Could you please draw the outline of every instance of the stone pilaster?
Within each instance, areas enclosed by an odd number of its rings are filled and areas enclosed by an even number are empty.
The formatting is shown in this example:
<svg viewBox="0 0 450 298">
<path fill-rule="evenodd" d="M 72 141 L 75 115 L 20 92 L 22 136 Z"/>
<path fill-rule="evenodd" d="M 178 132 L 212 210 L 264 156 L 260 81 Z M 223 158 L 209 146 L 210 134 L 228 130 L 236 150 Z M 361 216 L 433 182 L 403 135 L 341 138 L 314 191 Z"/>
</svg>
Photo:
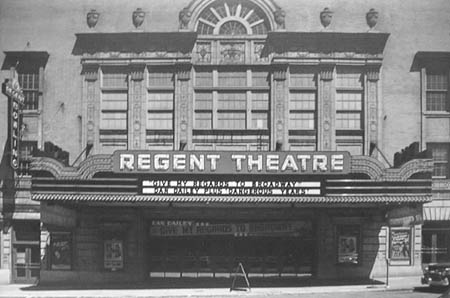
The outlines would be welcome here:
<svg viewBox="0 0 450 298">
<path fill-rule="evenodd" d="M 333 84 L 334 65 L 320 65 L 319 76 L 320 80 L 319 85 L 318 108 L 318 150 L 330 151 L 335 149 L 335 105 L 334 100 L 335 96 L 335 92 Z"/>
<path fill-rule="evenodd" d="M 176 78 L 177 78 L 175 94 L 175 102 L 174 125 L 175 123 L 174 132 L 174 149 L 177 150 L 191 149 L 186 146 L 192 143 L 192 121 L 190 112 L 192 99 L 191 90 L 191 64 L 185 64 L 180 64 L 176 65 Z"/>
<path fill-rule="evenodd" d="M 93 144 L 94 146 L 91 153 L 94 154 L 99 151 L 99 139 L 100 105 L 100 81 L 98 78 L 99 73 L 98 70 L 99 69 L 98 65 L 83 65 L 83 72 L 84 77 L 83 88 L 83 113 L 82 126 L 84 131 L 83 136 L 83 142 L 82 146 L 83 148 L 88 144 Z"/>
<path fill-rule="evenodd" d="M 144 75 L 145 65 L 130 65 L 130 86 L 128 92 L 129 92 L 128 99 L 129 97 L 128 137 L 128 149 L 143 149 L 145 144 L 145 119 L 142 118 L 142 110 L 145 109 L 145 101 L 146 97 L 144 92 L 145 84 Z"/>
<path fill-rule="evenodd" d="M 364 154 L 368 154 L 370 149 L 370 143 L 377 144 L 379 147 L 378 140 L 378 92 L 379 70 L 379 66 L 371 66 L 366 69 L 367 86 L 366 91 L 367 96 L 366 109 L 365 138 L 365 150 Z M 372 156 L 376 157 L 377 153 L 379 153 L 375 149 Z"/>
<path fill-rule="evenodd" d="M 275 65 L 273 72 L 273 83 L 274 87 L 272 90 L 273 94 L 272 99 L 273 103 L 272 107 L 272 117 L 273 121 L 272 134 L 272 150 L 287 150 L 287 136 L 288 132 L 286 120 L 288 111 L 286 110 L 287 104 L 288 92 L 286 83 L 287 73 L 287 65 Z"/>
</svg>

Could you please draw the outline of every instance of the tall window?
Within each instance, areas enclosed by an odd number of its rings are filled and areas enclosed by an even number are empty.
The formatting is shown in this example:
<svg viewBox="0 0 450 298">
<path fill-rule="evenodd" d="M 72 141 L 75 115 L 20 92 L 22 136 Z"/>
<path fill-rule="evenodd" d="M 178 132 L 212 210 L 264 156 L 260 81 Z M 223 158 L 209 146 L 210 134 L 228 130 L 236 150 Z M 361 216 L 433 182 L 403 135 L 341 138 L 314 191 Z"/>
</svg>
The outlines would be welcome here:
<svg viewBox="0 0 450 298">
<path fill-rule="evenodd" d="M 174 90 L 173 69 L 166 67 L 148 67 L 148 83 L 147 106 L 147 116 L 146 131 L 147 147 L 151 149 L 173 149 L 173 132 L 174 110 Z"/>
<path fill-rule="evenodd" d="M 18 69 L 18 80 L 23 92 L 25 99 L 23 109 L 26 110 L 38 110 L 39 106 L 39 73 L 38 69 L 34 72 L 23 72 Z"/>
<path fill-rule="evenodd" d="M 442 70 L 440 71 L 427 69 L 426 74 L 426 111 L 433 111 L 444 112 L 449 110 L 449 87 L 449 82 L 448 70 Z"/>
<path fill-rule="evenodd" d="M 101 105 L 100 134 L 100 143 L 102 147 L 102 153 L 108 154 L 120 149 L 127 149 L 127 125 L 128 103 L 128 75 L 124 69 L 116 68 L 102 68 L 101 95 Z"/>
<path fill-rule="evenodd" d="M 199 130 L 268 130 L 269 93 L 268 73 L 264 71 L 248 69 L 197 69 L 195 80 L 194 129 Z"/>
<path fill-rule="evenodd" d="M 449 161 L 450 143 L 427 143 L 428 150 L 431 150 L 433 161 L 434 163 L 433 178 L 449 178 L 450 173 Z"/>
<path fill-rule="evenodd" d="M 343 150 L 348 151 L 353 155 L 361 155 L 363 152 L 363 96 L 363 89 L 364 85 L 363 80 L 363 76 L 359 70 L 355 68 L 337 68 L 336 89 L 336 140 L 337 150 Z"/>
<path fill-rule="evenodd" d="M 317 107 L 317 94 L 316 75 L 314 69 L 307 67 L 298 67 L 292 66 L 290 70 L 289 90 L 290 88 L 289 99 L 289 141 L 291 149 L 310 151 L 316 150 L 316 139 Z"/>
</svg>

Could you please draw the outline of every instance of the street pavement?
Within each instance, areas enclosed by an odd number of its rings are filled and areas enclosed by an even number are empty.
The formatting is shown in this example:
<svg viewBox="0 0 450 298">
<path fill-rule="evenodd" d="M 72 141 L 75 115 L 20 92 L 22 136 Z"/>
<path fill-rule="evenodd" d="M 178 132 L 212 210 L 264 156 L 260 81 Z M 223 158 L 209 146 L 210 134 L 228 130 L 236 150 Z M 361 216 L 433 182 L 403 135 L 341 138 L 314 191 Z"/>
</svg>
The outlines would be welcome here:
<svg viewBox="0 0 450 298">
<path fill-rule="evenodd" d="M 326 285 L 318 286 L 296 287 L 253 287 L 251 291 L 237 290 L 230 292 L 229 288 L 225 287 L 198 288 L 190 287 L 179 288 L 171 287 L 158 288 L 126 286 L 106 289 L 102 288 L 65 287 L 24 285 L 14 284 L 0 285 L 0 298 L 97 298 L 180 298 L 184 297 L 195 298 L 215 297 L 216 298 L 244 297 L 253 298 L 265 298 L 269 297 L 280 298 L 291 298 L 295 297 L 306 298 L 312 297 L 317 298 L 410 298 L 450 298 L 449 294 L 450 289 L 433 289 L 423 286 L 418 283 L 416 278 L 408 279 L 397 278 L 390 281 L 388 289 L 384 284 L 356 285 L 336 285 L 330 286 Z M 443 294 L 444 290 L 448 293 Z"/>
</svg>

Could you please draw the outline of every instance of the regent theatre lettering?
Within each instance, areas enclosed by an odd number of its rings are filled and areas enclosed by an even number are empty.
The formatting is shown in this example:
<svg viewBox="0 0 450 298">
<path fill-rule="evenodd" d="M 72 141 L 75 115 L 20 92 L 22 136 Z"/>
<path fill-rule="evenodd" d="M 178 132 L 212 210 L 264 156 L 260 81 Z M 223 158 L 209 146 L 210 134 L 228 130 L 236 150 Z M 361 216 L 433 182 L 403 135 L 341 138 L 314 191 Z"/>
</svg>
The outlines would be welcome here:
<svg viewBox="0 0 450 298">
<path fill-rule="evenodd" d="M 220 196 L 323 196 L 324 184 L 323 175 L 344 174 L 349 172 L 350 156 L 348 152 L 190 152 L 122 151 L 115 151 L 114 156 L 114 171 L 120 173 L 140 174 L 139 185 L 140 194 L 148 195 Z M 160 176 L 154 174 L 170 174 Z"/>
<path fill-rule="evenodd" d="M 181 173 L 204 174 L 214 173 L 221 174 L 306 174 L 310 175 L 337 174 L 344 174 L 349 172 L 350 160 L 350 156 L 348 152 L 270 152 L 259 153 L 239 152 L 178 152 L 116 151 L 114 154 L 114 172 L 123 173 Z"/>
</svg>

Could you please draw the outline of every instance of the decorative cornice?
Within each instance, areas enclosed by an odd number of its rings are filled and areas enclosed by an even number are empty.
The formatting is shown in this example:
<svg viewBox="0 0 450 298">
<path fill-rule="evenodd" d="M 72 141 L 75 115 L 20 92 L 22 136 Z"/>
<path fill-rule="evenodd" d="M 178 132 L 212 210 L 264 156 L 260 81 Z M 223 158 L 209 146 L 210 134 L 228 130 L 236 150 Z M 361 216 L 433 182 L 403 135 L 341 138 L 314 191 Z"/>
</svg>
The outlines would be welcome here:
<svg viewBox="0 0 450 298">
<path fill-rule="evenodd" d="M 429 159 L 415 159 L 405 163 L 402 167 L 398 168 L 387 168 L 378 160 L 374 158 L 367 156 L 352 156 L 351 163 L 351 173 L 360 173 L 368 175 L 372 180 L 383 181 L 405 181 L 415 174 L 420 173 L 431 173 L 433 169 L 433 161 Z"/>
<path fill-rule="evenodd" d="M 79 179 L 89 179 L 93 177 L 97 172 L 112 172 L 113 160 L 111 155 L 94 155 L 87 158 L 87 159 L 80 163 L 79 167 L 67 167 L 55 159 L 46 157 L 38 157 L 32 159 L 31 170 L 34 171 L 46 171 L 51 173 L 56 179 L 61 180 L 66 179 L 70 180 Z"/>
<path fill-rule="evenodd" d="M 263 52 L 263 56 L 273 53 L 301 52 L 320 53 L 347 53 L 351 52 L 357 54 L 361 54 L 382 55 L 389 35 L 388 33 L 362 32 L 334 32 L 325 31 L 321 32 L 269 32 L 267 36 L 267 46 Z"/>
</svg>

